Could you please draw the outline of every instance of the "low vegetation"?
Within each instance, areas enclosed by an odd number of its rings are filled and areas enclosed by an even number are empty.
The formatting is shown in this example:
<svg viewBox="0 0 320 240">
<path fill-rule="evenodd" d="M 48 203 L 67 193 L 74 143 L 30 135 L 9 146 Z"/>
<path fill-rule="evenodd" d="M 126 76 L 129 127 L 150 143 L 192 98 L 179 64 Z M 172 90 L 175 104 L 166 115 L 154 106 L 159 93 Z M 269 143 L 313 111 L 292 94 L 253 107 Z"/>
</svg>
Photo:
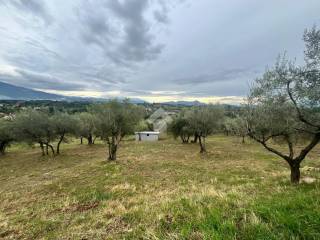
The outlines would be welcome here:
<svg viewBox="0 0 320 240">
<path fill-rule="evenodd" d="M 320 217 L 319 182 L 309 180 L 320 178 L 320 149 L 316 147 L 302 165 L 303 181 L 298 187 L 290 184 L 288 178 L 290 171 L 279 159 L 254 142 L 249 140 L 243 145 L 237 137 L 216 135 L 207 139 L 207 155 L 198 154 L 198 144 L 183 144 L 170 138 L 153 143 L 136 142 L 128 138 L 124 138 L 116 162 L 105 162 L 105 145 L 99 140 L 93 146 L 81 145 L 78 140 L 69 139 L 70 143 L 61 146 L 62 150 L 59 156 L 41 156 L 37 149 L 21 144 L 14 144 L 0 161 L 0 237 L 4 239 L 320 239 Z"/>
</svg>

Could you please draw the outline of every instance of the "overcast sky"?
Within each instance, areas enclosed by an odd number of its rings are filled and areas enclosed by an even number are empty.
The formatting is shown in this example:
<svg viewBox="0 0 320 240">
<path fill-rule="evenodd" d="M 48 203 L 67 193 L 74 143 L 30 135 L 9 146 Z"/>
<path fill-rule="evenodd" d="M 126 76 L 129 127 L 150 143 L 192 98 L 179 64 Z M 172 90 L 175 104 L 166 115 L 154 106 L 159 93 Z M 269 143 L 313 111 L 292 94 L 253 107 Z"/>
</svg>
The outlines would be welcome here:
<svg viewBox="0 0 320 240">
<path fill-rule="evenodd" d="M 273 64 L 278 54 L 287 51 L 290 57 L 297 58 L 298 62 L 303 60 L 303 47 L 302 35 L 305 28 L 311 27 L 315 24 L 320 25 L 320 0 L 270 0 L 266 1 L 248 0 L 73 0 L 0 0 L 0 81 L 22 86 L 61 94 L 72 95 L 104 97 L 137 97 L 153 102 L 172 100 L 198 100 L 208 102 L 237 102 L 247 93 L 249 83 L 262 73 L 266 66 Z"/>
</svg>

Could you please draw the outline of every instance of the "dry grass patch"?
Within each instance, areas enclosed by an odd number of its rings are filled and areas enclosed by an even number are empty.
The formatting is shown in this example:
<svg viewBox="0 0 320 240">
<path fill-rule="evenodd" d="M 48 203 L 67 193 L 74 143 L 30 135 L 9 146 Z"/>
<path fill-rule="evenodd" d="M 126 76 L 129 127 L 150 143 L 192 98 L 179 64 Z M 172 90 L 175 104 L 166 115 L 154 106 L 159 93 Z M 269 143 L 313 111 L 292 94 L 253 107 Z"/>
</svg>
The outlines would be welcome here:
<svg viewBox="0 0 320 240">
<path fill-rule="evenodd" d="M 290 237 L 316 239 L 318 227 L 311 229 L 307 226 L 318 226 L 320 217 L 319 199 L 319 181 L 293 188 L 289 182 L 289 170 L 284 162 L 252 142 L 241 144 L 238 138 L 215 136 L 207 140 L 208 154 L 199 155 L 199 146 L 195 144 L 185 144 L 169 139 L 153 143 L 135 142 L 129 139 L 120 146 L 117 162 L 107 162 L 106 146 L 101 143 L 91 147 L 74 142 L 68 145 L 63 145 L 62 155 L 54 158 L 48 157 L 41 157 L 38 149 L 17 145 L 10 149 L 9 154 L 0 160 L 0 238 L 9 239 L 233 239 L 262 239 L 267 236 L 271 239 L 286 239 Z M 320 179 L 320 163 L 319 148 L 317 148 L 304 163 L 303 176 Z"/>
</svg>

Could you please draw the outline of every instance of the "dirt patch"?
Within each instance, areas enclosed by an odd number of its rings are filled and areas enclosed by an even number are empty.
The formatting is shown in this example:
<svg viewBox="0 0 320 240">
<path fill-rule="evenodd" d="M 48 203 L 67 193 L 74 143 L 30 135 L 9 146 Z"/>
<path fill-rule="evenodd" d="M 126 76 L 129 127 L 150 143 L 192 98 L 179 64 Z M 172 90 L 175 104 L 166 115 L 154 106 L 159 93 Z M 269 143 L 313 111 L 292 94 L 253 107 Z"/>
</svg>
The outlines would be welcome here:
<svg viewBox="0 0 320 240">
<path fill-rule="evenodd" d="M 311 184 L 317 181 L 315 180 L 317 179 L 310 177 L 305 177 L 301 179 L 301 183 Z"/>
<path fill-rule="evenodd" d="M 112 219 L 111 219 L 107 225 L 106 230 L 107 233 L 116 233 L 127 232 L 131 231 L 130 225 L 123 220 L 124 219 L 120 217 L 116 217 Z"/>
<path fill-rule="evenodd" d="M 64 212 L 83 212 L 97 208 L 99 206 L 99 202 L 97 201 L 93 202 L 92 202 L 81 204 L 73 204 L 61 210 Z"/>
<path fill-rule="evenodd" d="M 17 239 L 15 238 L 19 236 L 19 232 L 15 230 L 6 230 L 8 231 L 0 232 L 0 239 L 4 239 L 5 237 L 9 237 L 13 239 Z"/>
</svg>

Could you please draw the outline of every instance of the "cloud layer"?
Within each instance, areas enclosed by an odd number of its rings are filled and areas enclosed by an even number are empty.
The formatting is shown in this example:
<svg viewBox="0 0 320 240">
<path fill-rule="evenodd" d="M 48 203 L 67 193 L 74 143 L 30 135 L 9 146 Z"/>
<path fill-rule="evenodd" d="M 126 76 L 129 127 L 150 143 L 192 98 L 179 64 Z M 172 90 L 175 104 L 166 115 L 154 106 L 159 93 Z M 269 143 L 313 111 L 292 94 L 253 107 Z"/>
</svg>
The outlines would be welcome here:
<svg viewBox="0 0 320 240">
<path fill-rule="evenodd" d="M 232 101 L 246 95 L 249 83 L 263 71 L 266 65 L 271 65 L 278 53 L 287 50 L 290 56 L 297 57 L 298 61 L 302 60 L 303 44 L 301 37 L 304 29 L 320 22 L 317 10 L 320 6 L 319 0 L 304 2 L 286 0 L 282 1 L 272 0 L 267 3 L 250 0 L 239 1 L 233 0 L 226 2 L 215 0 L 201 0 L 197 1 L 179 0 L 170 1 L 160 0 L 82 0 L 78 1 L 46 0 L 0 0 L 0 80 L 14 84 L 58 93 L 105 96 L 112 95 L 139 97 L 156 101 L 179 99 L 218 99 L 222 101 Z"/>
</svg>

